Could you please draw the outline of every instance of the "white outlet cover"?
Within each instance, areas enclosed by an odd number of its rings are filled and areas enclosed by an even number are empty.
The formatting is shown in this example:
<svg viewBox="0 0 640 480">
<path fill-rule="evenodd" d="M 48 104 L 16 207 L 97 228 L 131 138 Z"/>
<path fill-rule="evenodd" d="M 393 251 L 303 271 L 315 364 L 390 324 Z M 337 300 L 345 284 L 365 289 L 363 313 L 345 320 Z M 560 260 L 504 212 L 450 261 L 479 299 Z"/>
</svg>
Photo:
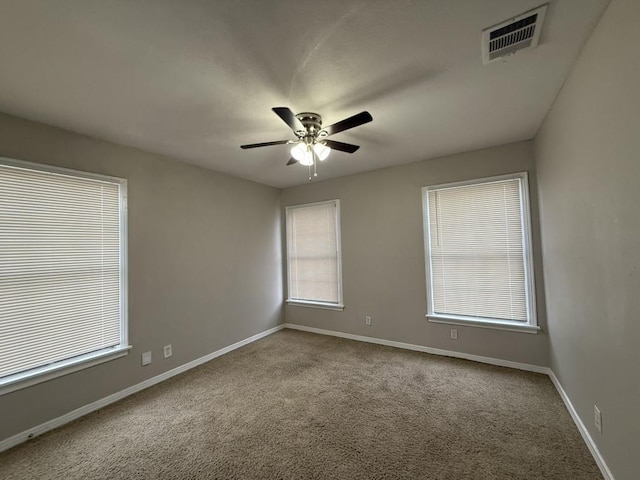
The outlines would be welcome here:
<svg viewBox="0 0 640 480">
<path fill-rule="evenodd" d="M 455 329 L 451 329 L 450 334 L 450 338 L 453 339 L 458 339 L 458 331 Z"/>
<path fill-rule="evenodd" d="M 144 366 L 150 364 L 152 361 L 152 354 L 149 350 L 149 352 L 144 352 L 142 355 L 142 365 Z"/>
<path fill-rule="evenodd" d="M 172 356 L 172 348 L 171 344 L 164 346 L 164 358 L 168 358 Z"/>
<path fill-rule="evenodd" d="M 602 422 L 601 413 L 597 405 L 594 405 L 594 423 L 597 429 L 601 434 L 602 432 Z"/>
</svg>

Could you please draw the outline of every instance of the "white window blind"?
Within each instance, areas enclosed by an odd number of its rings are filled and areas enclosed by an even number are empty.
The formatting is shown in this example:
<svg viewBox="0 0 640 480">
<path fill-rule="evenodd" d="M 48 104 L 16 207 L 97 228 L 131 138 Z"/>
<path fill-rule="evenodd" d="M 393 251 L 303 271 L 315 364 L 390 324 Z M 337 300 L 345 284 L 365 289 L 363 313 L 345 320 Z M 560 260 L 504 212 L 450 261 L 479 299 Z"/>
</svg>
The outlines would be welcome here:
<svg viewBox="0 0 640 480">
<path fill-rule="evenodd" d="M 339 246 L 339 200 L 289 207 L 287 209 L 287 235 L 289 300 L 316 302 L 339 305 L 343 302 L 341 296 Z"/>
<path fill-rule="evenodd" d="M 0 381 L 40 369 L 54 367 L 61 362 L 126 345 L 125 313 L 123 306 L 122 210 L 121 205 L 125 183 L 119 179 L 90 178 L 34 168 L 27 168 L 0 162 Z"/>
<path fill-rule="evenodd" d="M 479 181 L 469 184 L 427 187 L 428 236 L 427 245 L 430 294 L 428 314 L 524 323 L 532 323 L 531 306 L 532 293 L 528 281 L 529 270 L 528 257 L 528 217 L 524 215 L 523 194 L 526 184 L 526 177 L 519 175 L 497 180 Z"/>
</svg>

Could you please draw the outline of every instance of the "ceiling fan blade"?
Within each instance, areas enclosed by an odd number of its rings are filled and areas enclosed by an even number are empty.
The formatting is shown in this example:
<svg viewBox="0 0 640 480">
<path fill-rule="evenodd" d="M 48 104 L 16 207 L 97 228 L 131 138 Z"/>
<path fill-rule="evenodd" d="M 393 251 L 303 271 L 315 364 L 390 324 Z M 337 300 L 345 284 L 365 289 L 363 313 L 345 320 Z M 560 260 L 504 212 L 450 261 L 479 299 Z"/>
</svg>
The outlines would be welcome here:
<svg viewBox="0 0 640 480">
<path fill-rule="evenodd" d="M 287 166 L 292 165 L 298 163 L 298 160 L 297 160 L 292 157 L 293 158 L 290 158 L 288 162 L 286 164 Z"/>
<path fill-rule="evenodd" d="M 366 111 L 360 113 L 324 128 L 323 128 L 327 133 L 327 135 L 332 135 L 361 125 L 372 121 L 373 119 L 370 113 Z"/>
<path fill-rule="evenodd" d="M 295 132 L 300 131 L 305 131 L 305 127 L 290 109 L 286 107 L 275 107 L 271 109 Z"/>
<path fill-rule="evenodd" d="M 322 142 L 332 149 L 349 153 L 353 153 L 358 150 L 361 146 L 356 145 L 327 139 Z"/>
<path fill-rule="evenodd" d="M 261 147 L 274 145 L 278 145 L 287 144 L 291 142 L 291 140 L 281 140 L 279 141 L 267 142 L 251 144 L 243 145 L 242 144 L 240 148 L 244 149 L 248 149 Z"/>
</svg>

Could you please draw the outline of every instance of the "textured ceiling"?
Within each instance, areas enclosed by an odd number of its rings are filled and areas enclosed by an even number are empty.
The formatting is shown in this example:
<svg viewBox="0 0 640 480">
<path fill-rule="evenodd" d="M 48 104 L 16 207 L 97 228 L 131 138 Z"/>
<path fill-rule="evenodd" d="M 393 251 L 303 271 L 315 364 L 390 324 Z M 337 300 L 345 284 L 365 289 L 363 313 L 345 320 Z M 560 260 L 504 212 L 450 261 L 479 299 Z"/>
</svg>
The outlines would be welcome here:
<svg viewBox="0 0 640 480">
<path fill-rule="evenodd" d="M 481 30 L 539 5 L 542 0 L 324 0 L 320 1 L 208 0 L 0 0 L 0 111 L 146 150 L 173 156 L 187 162 L 281 188 L 307 182 L 306 167 L 284 165 L 289 158 L 287 145 L 241 151 L 240 144 L 292 138 L 290 130 L 270 109 L 275 106 L 321 113 L 326 125 L 367 109 L 375 121 L 331 138 L 362 145 L 356 154 L 334 152 L 319 168 L 319 180 L 434 157 L 533 138 L 585 42 L 609 0 L 551 0 L 539 47 L 483 67 L 481 57 Z"/>
</svg>

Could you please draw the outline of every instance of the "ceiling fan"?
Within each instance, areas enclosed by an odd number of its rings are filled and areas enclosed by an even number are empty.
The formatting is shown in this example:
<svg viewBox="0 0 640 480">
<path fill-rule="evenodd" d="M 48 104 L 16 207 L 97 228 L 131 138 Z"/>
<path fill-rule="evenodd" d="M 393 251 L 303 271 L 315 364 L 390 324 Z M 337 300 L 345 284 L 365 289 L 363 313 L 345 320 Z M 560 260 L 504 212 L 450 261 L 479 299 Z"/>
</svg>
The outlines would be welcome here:
<svg viewBox="0 0 640 480">
<path fill-rule="evenodd" d="M 357 145 L 331 140 L 327 137 L 372 121 L 373 119 L 370 113 L 365 111 L 347 118 L 341 121 L 326 127 L 322 128 L 322 118 L 318 113 L 307 112 L 295 114 L 287 107 L 275 107 L 271 109 L 292 129 L 297 139 L 241 145 L 241 149 L 248 149 L 267 146 L 289 144 L 294 145 L 291 149 L 291 157 L 286 165 L 300 164 L 309 167 L 310 179 L 311 181 L 311 166 L 314 171 L 314 176 L 317 176 L 317 160 L 324 161 L 328 156 L 332 149 L 349 153 L 353 153 L 359 149 Z"/>
</svg>

